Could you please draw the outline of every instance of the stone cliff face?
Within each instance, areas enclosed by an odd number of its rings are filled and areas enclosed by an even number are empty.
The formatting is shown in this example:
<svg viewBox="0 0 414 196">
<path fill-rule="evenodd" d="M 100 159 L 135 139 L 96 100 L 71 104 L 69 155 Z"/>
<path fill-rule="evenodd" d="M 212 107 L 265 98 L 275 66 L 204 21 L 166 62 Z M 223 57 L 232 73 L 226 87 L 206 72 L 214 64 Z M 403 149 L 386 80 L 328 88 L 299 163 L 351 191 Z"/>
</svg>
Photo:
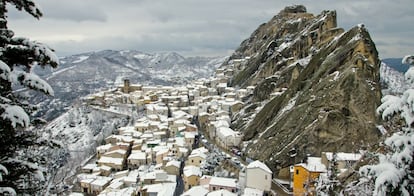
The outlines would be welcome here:
<svg viewBox="0 0 414 196">
<path fill-rule="evenodd" d="M 322 151 L 336 151 L 353 152 L 377 142 L 380 134 L 376 129 L 377 116 L 374 111 L 380 102 L 379 69 L 380 63 L 375 45 L 364 25 L 359 25 L 346 32 L 341 28 L 336 27 L 336 11 L 324 11 L 316 16 L 306 12 L 306 8 L 302 6 L 293 6 L 286 8 L 268 22 L 262 25 L 246 40 L 241 45 L 226 63 L 222 64 L 223 68 L 232 70 L 231 85 L 235 87 L 255 86 L 254 93 L 248 98 L 248 102 L 241 112 L 233 116 L 233 128 L 244 133 L 245 146 L 248 157 L 263 160 L 274 169 L 292 164 L 293 160 L 289 159 L 288 152 L 293 148 L 297 149 L 296 163 L 307 154 L 318 157 Z"/>
</svg>

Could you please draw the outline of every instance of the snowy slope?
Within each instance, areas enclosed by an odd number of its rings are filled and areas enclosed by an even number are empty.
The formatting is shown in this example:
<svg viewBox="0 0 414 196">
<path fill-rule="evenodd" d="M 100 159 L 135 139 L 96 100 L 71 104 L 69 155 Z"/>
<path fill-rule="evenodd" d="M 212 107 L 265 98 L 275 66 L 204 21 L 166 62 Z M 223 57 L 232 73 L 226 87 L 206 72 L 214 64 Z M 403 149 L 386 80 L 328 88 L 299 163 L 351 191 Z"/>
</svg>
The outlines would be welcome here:
<svg viewBox="0 0 414 196">
<path fill-rule="evenodd" d="M 409 86 L 406 82 L 404 78 L 404 73 L 398 71 L 388 65 L 384 63 L 382 63 L 380 69 L 380 74 L 382 87 L 382 91 L 384 95 L 391 94 L 402 94 L 403 92 L 409 88 Z"/>
<path fill-rule="evenodd" d="M 77 170 L 79 166 L 89 159 L 95 152 L 96 146 L 100 145 L 104 138 L 112 134 L 114 130 L 119 127 L 128 125 L 131 118 L 124 114 L 119 110 L 121 112 L 115 112 L 99 110 L 93 108 L 85 105 L 75 105 L 65 113 L 49 123 L 37 132 L 41 134 L 40 139 L 49 144 L 30 149 L 31 152 L 27 152 L 21 153 L 27 155 L 40 155 L 46 160 L 40 162 L 42 167 L 47 169 L 46 176 L 47 184 L 44 184 L 46 190 L 57 190 L 65 184 L 68 184 L 69 177 L 73 176 Z"/>
</svg>

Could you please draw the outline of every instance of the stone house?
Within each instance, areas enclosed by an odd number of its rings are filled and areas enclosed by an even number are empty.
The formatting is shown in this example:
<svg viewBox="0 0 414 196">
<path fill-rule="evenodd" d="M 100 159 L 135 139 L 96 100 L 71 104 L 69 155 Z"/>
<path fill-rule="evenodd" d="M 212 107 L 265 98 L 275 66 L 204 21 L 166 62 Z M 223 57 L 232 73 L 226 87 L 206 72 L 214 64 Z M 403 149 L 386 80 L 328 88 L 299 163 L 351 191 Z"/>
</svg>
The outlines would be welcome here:
<svg viewBox="0 0 414 196">
<path fill-rule="evenodd" d="M 91 193 L 95 195 L 97 195 L 101 192 L 109 185 L 112 180 L 112 178 L 106 177 L 101 177 L 96 179 L 90 183 L 91 189 Z"/>
<path fill-rule="evenodd" d="M 181 162 L 176 160 L 172 160 L 168 162 L 167 162 L 164 168 L 164 170 L 168 173 L 166 174 L 173 175 L 178 175 L 180 174 L 180 170 Z"/>
<path fill-rule="evenodd" d="M 194 166 L 190 165 L 191 166 L 185 166 L 184 169 L 183 176 L 184 186 L 184 190 L 186 190 L 186 191 L 190 189 L 194 186 L 195 186 L 199 185 L 200 181 L 200 177 L 202 176 L 202 173 L 199 167 Z"/>
<path fill-rule="evenodd" d="M 201 152 L 194 152 L 196 153 L 192 153 L 188 156 L 187 165 L 193 165 L 199 167 L 200 167 L 201 163 L 207 158 L 207 155 L 205 153 Z"/>
<path fill-rule="evenodd" d="M 137 151 L 132 151 L 132 152 L 127 159 L 127 164 L 129 169 L 136 169 L 140 167 L 142 165 L 146 165 L 147 163 L 147 154 L 145 152 Z"/>
</svg>

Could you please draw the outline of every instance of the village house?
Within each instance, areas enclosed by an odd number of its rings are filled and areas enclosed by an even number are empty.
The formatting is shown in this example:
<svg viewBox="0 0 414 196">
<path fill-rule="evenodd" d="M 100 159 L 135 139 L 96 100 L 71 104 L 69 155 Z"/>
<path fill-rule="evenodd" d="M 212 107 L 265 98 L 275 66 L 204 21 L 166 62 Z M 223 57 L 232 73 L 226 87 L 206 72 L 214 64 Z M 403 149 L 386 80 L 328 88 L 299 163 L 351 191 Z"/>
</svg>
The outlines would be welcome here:
<svg viewBox="0 0 414 196">
<path fill-rule="evenodd" d="M 107 177 L 111 174 L 112 170 L 112 168 L 108 166 L 104 165 L 100 165 L 102 166 L 99 166 L 99 172 L 101 176 L 105 176 Z"/>
<path fill-rule="evenodd" d="M 135 123 L 134 127 L 135 127 L 137 131 L 141 132 L 145 132 L 145 131 L 149 130 L 149 122 L 147 121 L 143 122 L 139 122 Z"/>
<path fill-rule="evenodd" d="M 81 179 L 80 184 L 81 188 L 83 193 L 90 194 L 92 194 L 91 186 L 91 182 L 92 182 L 97 178 L 87 178 L 82 180 Z"/>
<path fill-rule="evenodd" d="M 124 163 L 125 159 L 123 158 L 115 158 L 111 157 L 101 156 L 97 162 L 99 166 L 103 166 L 104 165 L 110 167 L 111 167 L 112 170 L 116 171 L 120 171 L 124 169 Z"/>
<path fill-rule="evenodd" d="M 337 169 L 341 172 L 343 172 L 349 169 L 356 164 L 357 161 L 361 159 L 362 155 L 359 153 L 345 153 L 341 152 L 337 153 L 327 152 L 322 152 L 321 158 L 321 162 L 328 168 L 332 161 L 335 161 L 337 165 L 336 164 Z"/>
<path fill-rule="evenodd" d="M 93 163 L 91 164 L 87 164 L 81 168 L 82 173 L 90 174 L 94 173 L 93 172 L 98 166 L 98 165 Z"/>
<path fill-rule="evenodd" d="M 107 144 L 99 146 L 96 148 L 97 155 L 98 160 L 101 156 L 103 154 L 110 151 L 110 148 L 113 146 L 110 144 Z"/>
<path fill-rule="evenodd" d="M 127 151 L 127 152 L 130 151 L 132 144 L 133 143 L 118 142 L 114 145 L 112 145 L 107 153 L 111 151 L 113 151 L 121 149 Z"/>
<path fill-rule="evenodd" d="M 202 176 L 202 172 L 201 172 L 200 168 L 192 165 L 188 166 L 185 166 L 184 169 L 183 173 L 184 188 L 185 190 L 189 190 L 191 187 L 199 185 L 200 181 L 200 177 Z"/>
<path fill-rule="evenodd" d="M 115 158 L 122 158 L 120 159 L 125 160 L 128 156 L 128 151 L 127 151 L 123 149 L 119 149 L 111 151 L 104 153 L 106 154 L 101 155 L 103 156 Z"/>
<path fill-rule="evenodd" d="M 211 177 L 211 179 L 209 183 L 209 191 L 214 191 L 224 189 L 229 191 L 233 193 L 237 193 L 238 191 L 237 184 L 237 180 L 232 178 L 215 177 Z"/>
<path fill-rule="evenodd" d="M 293 189 L 294 195 L 300 195 L 315 194 L 315 184 L 317 180 L 321 173 L 325 173 L 327 172 L 326 167 L 321 161 L 321 157 L 307 157 L 306 161 L 303 163 L 298 164 L 294 165 L 293 172 Z"/>
<path fill-rule="evenodd" d="M 167 173 L 167 174 L 172 175 L 180 175 L 180 172 L 181 162 L 176 160 L 171 160 L 169 161 L 165 164 L 164 169 Z"/>
<path fill-rule="evenodd" d="M 187 165 L 193 165 L 199 167 L 200 167 L 201 163 L 205 160 L 206 160 L 207 156 L 204 152 L 200 152 L 198 151 L 194 152 L 194 151 L 188 156 Z"/>
<path fill-rule="evenodd" d="M 252 188 L 264 191 L 265 192 L 269 193 L 271 189 L 272 175 L 273 172 L 267 167 L 267 165 L 262 162 L 258 160 L 255 161 L 250 163 L 249 163 L 245 170 L 246 174 L 246 181 L 245 179 L 247 189 L 248 188 Z"/>
<path fill-rule="evenodd" d="M 139 168 L 139 166 L 148 164 L 147 163 L 147 154 L 145 152 L 137 151 L 133 150 L 127 159 L 127 164 L 129 169 L 135 169 Z"/>
<path fill-rule="evenodd" d="M 91 189 L 91 193 L 95 195 L 97 195 L 101 192 L 109 185 L 112 180 L 112 178 L 108 177 L 101 177 L 96 179 L 90 183 Z"/>
<path fill-rule="evenodd" d="M 167 157 L 170 152 L 170 148 L 169 150 L 166 146 L 165 148 L 161 149 L 156 152 L 156 164 L 163 164 L 163 161 L 165 157 Z"/>
<path fill-rule="evenodd" d="M 184 132 L 185 143 L 187 147 L 190 147 L 188 148 L 192 149 L 192 147 L 195 142 L 195 133 L 193 132 Z"/>
<path fill-rule="evenodd" d="M 215 138 L 216 143 L 224 148 L 228 149 L 234 146 L 239 146 L 241 142 L 242 138 L 242 134 L 239 132 L 235 131 L 228 127 L 220 126 L 216 131 L 217 136 Z"/>
</svg>

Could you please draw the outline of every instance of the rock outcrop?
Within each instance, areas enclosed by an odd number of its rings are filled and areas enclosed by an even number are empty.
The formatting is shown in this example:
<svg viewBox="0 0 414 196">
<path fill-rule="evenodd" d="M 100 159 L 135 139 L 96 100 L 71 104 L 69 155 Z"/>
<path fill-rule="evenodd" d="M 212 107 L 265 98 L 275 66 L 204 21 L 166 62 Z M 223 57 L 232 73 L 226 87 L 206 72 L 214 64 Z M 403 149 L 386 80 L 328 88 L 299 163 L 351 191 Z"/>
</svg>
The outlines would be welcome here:
<svg viewBox="0 0 414 196">
<path fill-rule="evenodd" d="M 346 32 L 341 28 L 337 28 L 336 11 L 324 11 L 317 16 L 306 12 L 305 6 L 290 6 L 283 10 L 268 22 L 259 26 L 247 40 L 243 41 L 241 45 L 221 68 L 232 70 L 233 75 L 230 80 L 230 85 L 236 87 L 255 86 L 254 93 L 247 98 L 248 102 L 241 112 L 234 115 L 232 127 L 244 133 L 245 151 L 250 158 L 263 160 L 274 169 L 286 166 L 294 161 L 298 162 L 308 154 L 319 156 L 322 151 L 336 151 L 353 152 L 377 143 L 380 135 L 375 126 L 378 119 L 374 111 L 380 103 L 381 94 L 379 79 L 379 71 L 380 63 L 375 45 L 364 25 L 358 25 Z M 288 153 L 294 147 L 297 152 L 296 161 L 289 158 Z"/>
</svg>

